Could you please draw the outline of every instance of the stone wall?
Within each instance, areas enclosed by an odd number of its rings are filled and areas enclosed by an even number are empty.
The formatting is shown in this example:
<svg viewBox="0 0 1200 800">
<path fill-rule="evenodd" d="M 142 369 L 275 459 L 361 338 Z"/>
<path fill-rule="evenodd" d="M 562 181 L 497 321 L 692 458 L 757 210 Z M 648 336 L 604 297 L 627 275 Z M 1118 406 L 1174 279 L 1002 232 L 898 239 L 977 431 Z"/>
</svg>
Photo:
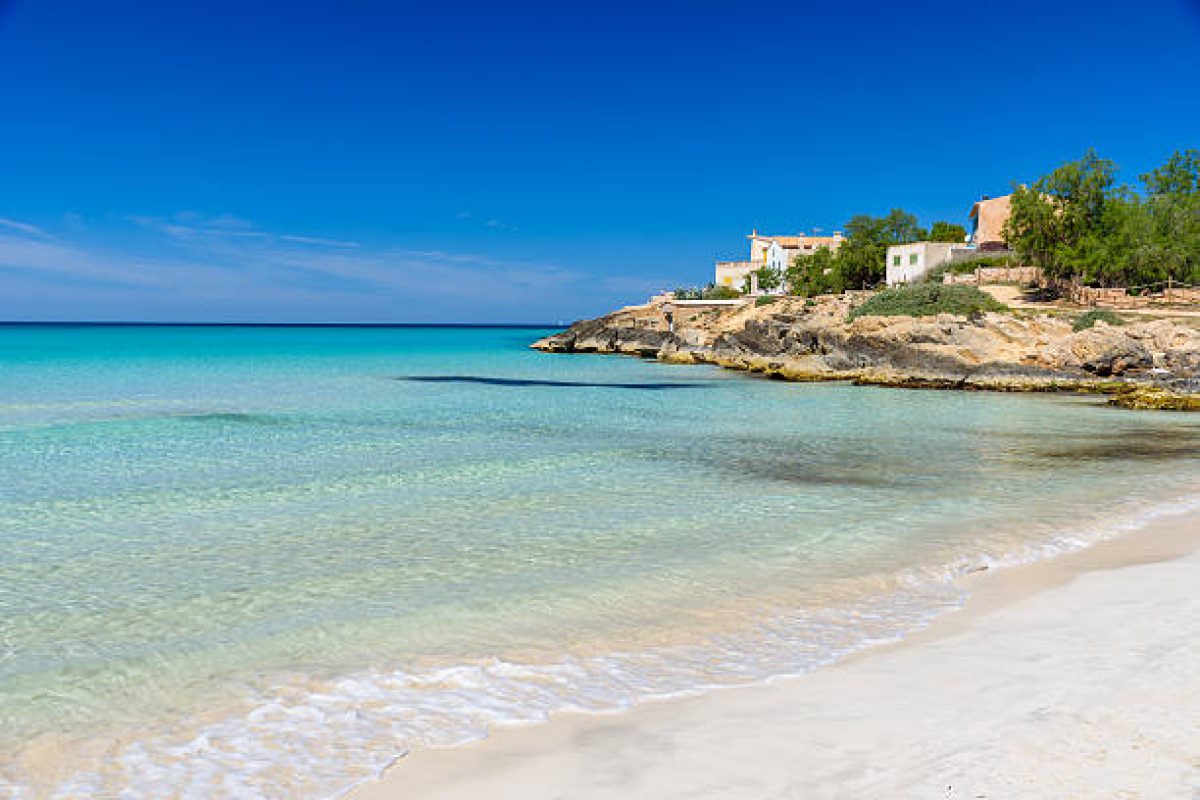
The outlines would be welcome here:
<svg viewBox="0 0 1200 800">
<path fill-rule="evenodd" d="M 1064 287 L 1064 295 L 1073 302 L 1080 305 L 1121 309 L 1129 309 L 1144 308 L 1156 305 L 1200 305 L 1200 287 L 1164 287 L 1161 291 L 1132 295 L 1124 288 L 1100 288 L 1071 284 Z"/>
<path fill-rule="evenodd" d="M 976 269 L 973 273 L 961 274 L 945 273 L 942 281 L 947 284 L 970 284 L 974 285 L 1004 283 L 1036 283 L 1042 281 L 1042 273 L 1037 267 L 984 267 Z"/>
</svg>

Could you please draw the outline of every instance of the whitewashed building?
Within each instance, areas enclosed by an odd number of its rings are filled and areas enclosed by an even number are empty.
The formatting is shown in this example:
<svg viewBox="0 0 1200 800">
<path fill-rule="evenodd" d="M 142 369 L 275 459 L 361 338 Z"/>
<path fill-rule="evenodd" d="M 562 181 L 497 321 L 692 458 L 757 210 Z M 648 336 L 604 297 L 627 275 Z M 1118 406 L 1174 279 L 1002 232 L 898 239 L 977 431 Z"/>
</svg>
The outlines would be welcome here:
<svg viewBox="0 0 1200 800">
<path fill-rule="evenodd" d="M 887 248 L 886 279 L 888 287 L 912 282 L 922 277 L 931 270 L 954 259 L 956 254 L 961 253 L 965 255 L 973 250 L 971 246 L 960 243 L 932 242 L 918 242 L 900 245 L 892 245 Z"/>
<path fill-rule="evenodd" d="M 717 261 L 715 267 L 715 284 L 741 290 L 748 276 L 765 266 L 783 272 L 790 266 L 798 255 L 810 255 L 823 247 L 835 251 L 841 244 L 844 238 L 839 230 L 831 236 L 822 236 L 799 234 L 792 236 L 766 236 L 753 231 L 748 237 L 750 244 L 749 261 Z M 755 284 L 751 292 L 757 294 L 758 290 Z"/>
</svg>

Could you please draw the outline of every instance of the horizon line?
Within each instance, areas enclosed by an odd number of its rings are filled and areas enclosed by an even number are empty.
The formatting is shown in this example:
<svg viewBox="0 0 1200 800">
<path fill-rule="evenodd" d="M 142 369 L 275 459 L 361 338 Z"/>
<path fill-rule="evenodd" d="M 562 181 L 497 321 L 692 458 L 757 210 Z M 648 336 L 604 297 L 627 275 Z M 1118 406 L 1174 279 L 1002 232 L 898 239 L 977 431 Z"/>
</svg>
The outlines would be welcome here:
<svg viewBox="0 0 1200 800">
<path fill-rule="evenodd" d="M 432 322 L 224 322 L 170 321 L 122 321 L 40 320 L 34 321 L 0 320 L 0 327 L 172 327 L 348 327 L 372 327 L 385 328 L 394 327 L 437 328 L 565 328 L 568 323 L 502 323 Z"/>
</svg>

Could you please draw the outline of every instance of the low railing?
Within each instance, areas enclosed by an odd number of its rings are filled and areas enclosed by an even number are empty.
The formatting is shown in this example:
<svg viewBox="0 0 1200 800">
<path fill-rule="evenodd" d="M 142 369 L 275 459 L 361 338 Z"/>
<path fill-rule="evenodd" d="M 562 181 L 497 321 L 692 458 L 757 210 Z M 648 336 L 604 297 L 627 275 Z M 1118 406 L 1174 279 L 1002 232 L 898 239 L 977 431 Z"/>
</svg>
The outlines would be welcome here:
<svg viewBox="0 0 1200 800">
<path fill-rule="evenodd" d="M 1075 283 L 1067 284 L 1064 288 L 1064 292 L 1071 301 L 1085 306 L 1134 309 L 1163 304 L 1172 305 L 1200 305 L 1200 286 L 1192 286 L 1171 281 L 1132 287 L 1088 287 Z"/>
</svg>

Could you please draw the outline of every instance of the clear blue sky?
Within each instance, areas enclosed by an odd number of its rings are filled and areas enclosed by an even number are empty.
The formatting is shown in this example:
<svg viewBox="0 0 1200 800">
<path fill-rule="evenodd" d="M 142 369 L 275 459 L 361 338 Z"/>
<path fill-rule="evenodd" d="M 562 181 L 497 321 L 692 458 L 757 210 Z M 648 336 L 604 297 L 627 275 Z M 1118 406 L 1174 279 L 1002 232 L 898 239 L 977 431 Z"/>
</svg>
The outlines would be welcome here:
<svg viewBox="0 0 1200 800">
<path fill-rule="evenodd" d="M 782 233 L 839 227 L 850 215 L 904 207 L 922 218 L 961 221 L 979 193 L 999 194 L 1094 146 L 1131 180 L 1179 147 L 1200 146 L 1200 5 L 1197 0 L 823 3 L 633 2 L 165 2 L 0 1 L 0 319 L 272 321 L 556 321 L 594 314 L 662 288 L 709 281 L 714 257 L 742 257 L 750 228 Z"/>
</svg>

